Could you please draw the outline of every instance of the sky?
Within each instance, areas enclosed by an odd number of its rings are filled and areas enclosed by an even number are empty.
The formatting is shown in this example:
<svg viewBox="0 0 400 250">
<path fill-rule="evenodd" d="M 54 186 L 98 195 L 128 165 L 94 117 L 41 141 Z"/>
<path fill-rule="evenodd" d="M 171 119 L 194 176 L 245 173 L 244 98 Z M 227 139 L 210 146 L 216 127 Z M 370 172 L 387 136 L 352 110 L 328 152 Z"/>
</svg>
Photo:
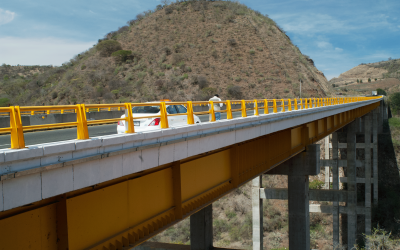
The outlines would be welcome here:
<svg viewBox="0 0 400 250">
<path fill-rule="evenodd" d="M 400 57 L 400 0 L 394 0 L 284 0 L 241 0 L 240 2 L 272 18 L 279 26 L 283 28 L 294 44 L 298 46 L 303 54 L 310 56 L 314 61 L 317 68 L 324 73 L 328 80 L 362 63 L 368 63 Z M 21 65 L 59 65 L 70 60 L 74 56 L 90 48 L 108 32 L 116 30 L 141 12 L 154 8 L 162 2 L 158 0 L 141 1 L 137 0 L 121 0 L 117 1 L 105 0 L 77 0 L 61 1 L 39 0 L 34 1 L 26 0 L 13 0 L 0 2 L 0 64 Z"/>
</svg>

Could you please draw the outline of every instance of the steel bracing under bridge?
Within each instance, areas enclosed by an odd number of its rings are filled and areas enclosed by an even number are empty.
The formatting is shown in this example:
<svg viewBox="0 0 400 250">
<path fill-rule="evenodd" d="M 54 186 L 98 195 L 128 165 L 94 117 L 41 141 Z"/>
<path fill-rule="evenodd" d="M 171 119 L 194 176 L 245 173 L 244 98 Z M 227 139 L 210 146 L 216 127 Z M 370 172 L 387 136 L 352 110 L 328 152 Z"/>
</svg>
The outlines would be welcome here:
<svg viewBox="0 0 400 250">
<path fill-rule="evenodd" d="M 3 200 L 0 204 L 0 249 L 122 249 L 136 246 L 169 227 L 200 210 L 233 190 L 303 151 L 307 145 L 314 143 L 378 107 L 382 97 L 360 98 L 350 98 L 315 100 L 306 108 L 296 100 L 281 100 L 282 112 L 277 112 L 277 101 L 271 101 L 273 113 L 258 114 L 258 109 L 268 106 L 270 101 L 253 101 L 257 116 L 195 125 L 168 130 L 168 125 L 164 123 L 164 131 L 147 133 L 140 138 L 141 144 L 135 144 L 139 139 L 133 134 L 90 141 L 85 133 L 85 107 L 77 106 L 78 139 L 69 150 L 71 157 L 44 164 L 46 157 L 46 146 L 42 146 L 42 152 L 29 158 L 17 157 L 17 151 L 28 155 L 34 150 L 39 151 L 40 147 L 4 151 L 3 166 L 19 166 L 18 170 L 1 174 Z M 14 109 L 10 132 L 14 131 L 14 146 L 19 147 L 22 142 L 16 115 L 22 108 Z M 25 183 L 33 176 L 37 176 L 41 182 L 38 198 L 25 197 L 33 187 Z M 107 173 L 88 184 L 81 184 L 94 176 L 82 174 L 81 169 L 100 165 L 99 175 Z M 66 176 L 58 173 L 72 168 L 72 188 L 56 193 Z M 86 140 L 88 144 L 98 142 L 97 150 L 90 153 L 85 152 Z M 25 185 L 25 193 L 12 191 Z M 241 101 L 243 114 L 247 110 L 245 101 Z M 163 154 L 172 148 L 173 158 Z M 189 102 L 187 115 L 194 115 Z M 105 142 L 118 140 L 112 147 Z M 50 156 L 58 156 L 62 153 L 53 151 Z M 32 164 L 26 168 L 22 166 L 31 160 Z M 128 112 L 126 122 L 133 121 Z M 140 161 L 136 162 L 133 157 L 138 154 Z M 111 170 L 122 169 L 119 175 Z M 227 113 L 232 112 L 227 101 Z M 214 118 L 214 110 L 209 111 Z M 141 168 L 134 169 L 137 163 Z M 127 130 L 132 133 L 132 127 Z"/>
</svg>

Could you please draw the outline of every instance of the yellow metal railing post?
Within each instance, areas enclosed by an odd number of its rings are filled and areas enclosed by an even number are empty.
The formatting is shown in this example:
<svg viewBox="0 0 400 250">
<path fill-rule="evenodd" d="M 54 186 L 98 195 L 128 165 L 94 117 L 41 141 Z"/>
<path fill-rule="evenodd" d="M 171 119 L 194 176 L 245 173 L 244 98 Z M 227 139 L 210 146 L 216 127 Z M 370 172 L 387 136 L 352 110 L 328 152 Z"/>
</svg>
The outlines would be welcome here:
<svg viewBox="0 0 400 250">
<path fill-rule="evenodd" d="M 313 106 L 312 102 L 312 98 L 309 98 L 309 108 L 312 108 Z"/>
<path fill-rule="evenodd" d="M 300 109 L 303 109 L 303 101 L 301 97 L 300 100 Z"/>
<path fill-rule="evenodd" d="M 10 109 L 10 117 L 11 137 L 11 149 L 20 149 L 25 147 L 25 144 L 23 130 L 21 118 L 20 109 L 18 106 L 11 106 Z"/>
<path fill-rule="evenodd" d="M 273 113 L 277 113 L 277 110 L 276 99 L 273 99 Z"/>
<path fill-rule="evenodd" d="M 304 107 L 306 110 L 308 107 L 307 98 L 303 99 L 305 100 Z"/>
<path fill-rule="evenodd" d="M 210 108 L 209 110 L 210 118 L 210 122 L 214 122 L 216 121 L 215 116 L 214 106 L 213 101 L 209 101 Z"/>
<path fill-rule="evenodd" d="M 62 114 L 64 114 L 64 110 L 62 108 L 61 113 Z"/>
<path fill-rule="evenodd" d="M 77 138 L 78 140 L 82 140 L 89 139 L 89 136 L 87 122 L 85 109 L 85 105 L 83 104 L 78 104 L 76 109 L 78 126 L 77 127 Z"/>
<path fill-rule="evenodd" d="M 127 122 L 127 129 L 126 128 L 125 133 L 133 133 L 135 132 L 134 128 L 134 124 L 132 110 L 132 104 L 130 103 L 125 103 L 125 108 L 126 112 L 124 113 L 127 113 L 125 118 L 125 122 Z"/>
<path fill-rule="evenodd" d="M 313 107 L 312 105 L 313 108 L 317 107 L 316 102 L 316 98 L 313 98 Z"/>
<path fill-rule="evenodd" d="M 254 106 L 255 114 L 253 115 L 258 116 L 259 116 L 258 105 L 258 103 L 256 99 L 254 101 Z"/>
<path fill-rule="evenodd" d="M 288 99 L 288 111 L 292 111 L 291 99 Z"/>
<path fill-rule="evenodd" d="M 187 104 L 187 124 L 194 124 L 194 118 L 193 109 L 193 105 L 191 101 L 188 101 Z"/>
<path fill-rule="evenodd" d="M 297 99 L 295 97 L 294 102 L 294 104 L 295 110 L 299 110 L 298 109 Z"/>
<path fill-rule="evenodd" d="M 47 109 L 46 114 L 50 114 L 50 110 L 48 110 Z"/>
<path fill-rule="evenodd" d="M 227 115 L 227 119 L 233 119 L 232 113 L 231 104 L 230 100 L 227 100 L 226 103 Z"/>
<path fill-rule="evenodd" d="M 247 117 L 246 106 L 245 100 L 241 100 L 241 107 L 242 117 Z"/>
<path fill-rule="evenodd" d="M 31 111 L 31 115 L 34 115 L 35 111 Z"/>
<path fill-rule="evenodd" d="M 268 105 L 268 100 L 266 99 L 264 99 L 264 114 L 269 114 Z"/>
<path fill-rule="evenodd" d="M 284 99 L 281 99 L 281 103 L 282 111 L 280 112 L 285 112 L 285 104 Z"/>
<path fill-rule="evenodd" d="M 161 115 L 160 120 L 161 118 L 161 127 L 162 129 L 169 128 L 168 119 L 167 115 L 166 106 L 165 102 L 161 102 L 160 109 Z"/>
<path fill-rule="evenodd" d="M 111 111 L 111 107 L 108 107 L 108 111 Z"/>
</svg>

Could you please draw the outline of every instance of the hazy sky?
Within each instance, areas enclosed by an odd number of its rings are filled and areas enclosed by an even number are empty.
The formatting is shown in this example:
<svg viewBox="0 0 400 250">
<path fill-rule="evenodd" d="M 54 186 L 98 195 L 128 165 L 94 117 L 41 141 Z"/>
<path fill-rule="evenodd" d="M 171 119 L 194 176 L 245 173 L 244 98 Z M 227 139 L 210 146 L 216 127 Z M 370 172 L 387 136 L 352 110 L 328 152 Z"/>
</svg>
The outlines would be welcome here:
<svg viewBox="0 0 400 250">
<path fill-rule="evenodd" d="M 286 31 L 293 43 L 299 47 L 303 54 L 309 55 L 314 61 L 318 69 L 322 71 L 329 79 L 359 64 L 386 60 L 390 57 L 395 58 L 400 58 L 400 0 L 323 0 L 298 0 L 294 1 L 286 0 L 242 0 L 241 3 L 270 16 L 274 20 Z M 13 0 L 0 2 L 0 64 L 23 65 L 60 65 L 70 59 L 75 55 L 91 47 L 107 33 L 125 25 L 127 21 L 134 18 L 137 14 L 149 9 L 155 9 L 156 5 L 160 4 L 160 0 L 149 0 L 145 1 L 133 0 L 128 1 L 124 0 L 117 1 L 105 0 L 79 0 L 60 1 L 38 0 L 34 1 L 22 0 Z"/>
</svg>

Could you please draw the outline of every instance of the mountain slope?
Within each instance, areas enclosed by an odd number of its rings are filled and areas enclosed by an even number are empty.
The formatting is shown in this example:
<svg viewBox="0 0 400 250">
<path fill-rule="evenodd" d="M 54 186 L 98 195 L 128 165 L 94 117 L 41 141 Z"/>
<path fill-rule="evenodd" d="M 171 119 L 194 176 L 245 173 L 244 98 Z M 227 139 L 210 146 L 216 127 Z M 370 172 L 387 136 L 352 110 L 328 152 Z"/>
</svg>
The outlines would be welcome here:
<svg viewBox="0 0 400 250">
<path fill-rule="evenodd" d="M 0 69 L 0 88 L 3 96 L 9 98 L 11 103 L 21 105 L 63 104 L 80 103 L 142 102 L 168 98 L 176 101 L 191 100 L 206 100 L 217 91 L 223 99 L 290 98 L 299 97 L 299 81 L 303 81 L 302 88 L 303 97 L 323 97 L 330 94 L 328 82 L 322 73 L 316 69 L 311 59 L 301 53 L 299 49 L 291 43 L 290 39 L 271 19 L 238 3 L 222 2 L 191 1 L 172 4 L 168 6 L 158 6 L 156 11 L 147 11 L 128 22 L 129 26 L 122 27 L 117 31 L 111 32 L 96 46 L 76 56 L 61 67 L 48 69 L 45 74 L 38 74 L 28 77 L 22 77 L 17 74 L 5 76 Z M 101 46 L 110 41 L 117 41 L 116 49 L 102 53 Z M 109 56 L 114 50 L 120 50 L 119 56 Z"/>
<path fill-rule="evenodd" d="M 378 88 L 384 89 L 388 94 L 400 91 L 400 59 L 391 60 L 367 64 L 362 64 L 355 67 L 341 74 L 338 78 L 334 78 L 329 81 L 330 84 L 335 86 L 337 91 L 343 91 L 348 93 L 346 94 L 371 94 L 371 90 L 375 90 Z"/>
</svg>

